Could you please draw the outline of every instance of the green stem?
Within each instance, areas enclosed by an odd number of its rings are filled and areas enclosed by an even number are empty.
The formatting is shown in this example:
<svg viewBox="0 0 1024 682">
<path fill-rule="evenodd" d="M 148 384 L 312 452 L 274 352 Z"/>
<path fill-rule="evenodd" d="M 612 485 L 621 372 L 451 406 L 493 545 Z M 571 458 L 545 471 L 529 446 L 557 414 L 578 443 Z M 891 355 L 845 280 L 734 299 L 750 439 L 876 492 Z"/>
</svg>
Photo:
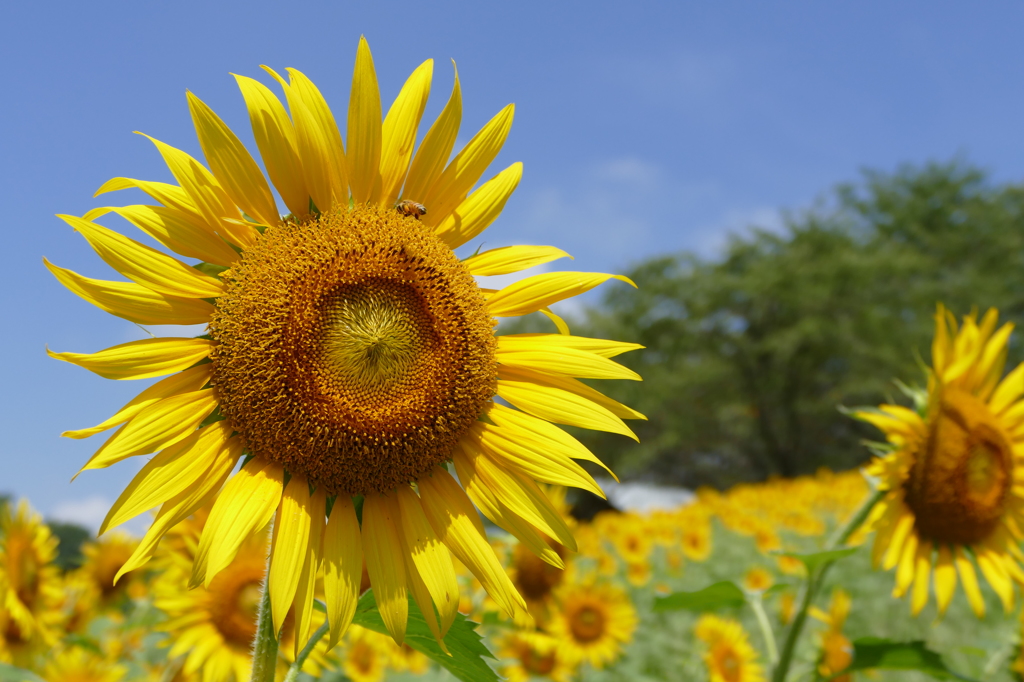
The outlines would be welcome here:
<svg viewBox="0 0 1024 682">
<path fill-rule="evenodd" d="M 284 682 L 294 682 L 296 681 L 304 663 L 311 653 L 317 644 L 329 630 L 329 624 L 326 620 L 312 636 L 290 667 L 284 679 Z"/>
<path fill-rule="evenodd" d="M 777 663 L 779 656 L 775 636 L 767 615 L 765 611 L 762 598 L 760 594 L 751 594 L 748 600 L 753 610 L 762 633 L 764 639 L 769 661 L 773 666 Z"/>
<path fill-rule="evenodd" d="M 772 682 L 785 682 L 790 667 L 797 642 L 807 619 L 808 611 L 833 562 L 831 561 L 823 564 L 814 574 L 808 575 L 799 609 L 788 632 L 772 676 Z M 841 548 L 864 522 L 873 508 L 888 491 L 874 490 L 865 500 L 860 507 L 846 523 L 829 540 L 824 551 L 829 551 Z"/>
<path fill-rule="evenodd" d="M 269 591 L 269 557 L 267 571 L 257 617 L 257 628 L 253 646 L 253 654 L 251 682 L 274 682 L 276 671 L 276 664 L 278 649 L 278 640 L 273 628 L 273 621 Z"/>
</svg>

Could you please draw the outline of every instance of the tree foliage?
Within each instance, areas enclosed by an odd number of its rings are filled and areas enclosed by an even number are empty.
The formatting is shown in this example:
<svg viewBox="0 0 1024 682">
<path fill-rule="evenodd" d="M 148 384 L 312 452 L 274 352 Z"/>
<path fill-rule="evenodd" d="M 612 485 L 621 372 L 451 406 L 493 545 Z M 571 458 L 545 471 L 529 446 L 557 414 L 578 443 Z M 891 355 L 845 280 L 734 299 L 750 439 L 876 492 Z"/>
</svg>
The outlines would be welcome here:
<svg viewBox="0 0 1024 682">
<path fill-rule="evenodd" d="M 1004 319 L 1021 320 L 1024 307 L 1024 189 L 1015 185 L 994 185 L 981 170 L 957 162 L 902 169 L 892 174 L 868 173 L 860 184 L 839 186 L 826 204 L 789 218 L 782 233 L 756 229 L 732 239 L 722 259 L 709 261 L 687 253 L 657 257 L 640 263 L 628 273 L 640 289 L 614 288 L 572 328 L 575 334 L 636 341 L 647 349 L 620 358 L 646 378 L 643 383 L 620 382 L 606 390 L 649 416 L 648 422 L 635 422 L 639 445 L 609 434 L 578 434 L 622 474 L 692 485 L 723 485 L 775 475 L 792 476 L 822 467 L 849 468 L 868 456 L 859 440 L 878 436 L 840 413 L 836 407 L 870 404 L 896 399 L 894 379 L 923 382 L 922 361 L 928 363 L 935 305 L 942 301 L 959 316 L 973 308 L 998 307 Z"/>
</svg>

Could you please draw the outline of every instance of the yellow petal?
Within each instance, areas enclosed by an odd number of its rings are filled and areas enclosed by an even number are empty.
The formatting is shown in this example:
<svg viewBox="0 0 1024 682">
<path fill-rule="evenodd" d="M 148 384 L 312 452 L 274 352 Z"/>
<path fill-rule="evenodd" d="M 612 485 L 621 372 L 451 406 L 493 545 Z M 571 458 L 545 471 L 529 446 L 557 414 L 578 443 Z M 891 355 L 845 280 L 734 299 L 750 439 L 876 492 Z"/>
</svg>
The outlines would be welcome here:
<svg viewBox="0 0 1024 682">
<path fill-rule="evenodd" d="M 462 115 L 462 99 L 458 74 L 456 68 L 453 90 L 446 105 L 425 136 L 411 163 L 402 198 L 423 203 L 430 188 L 441 174 L 450 156 L 456 140 Z"/>
<path fill-rule="evenodd" d="M 364 499 L 362 514 L 362 545 L 368 573 L 380 614 L 388 630 L 397 644 L 401 645 L 404 640 L 408 611 L 405 564 L 399 532 L 400 515 L 395 498 L 373 493 Z"/>
<path fill-rule="evenodd" d="M 563 519 L 544 494 L 533 481 L 493 460 L 474 448 L 472 443 L 464 443 L 456 452 L 456 456 L 464 466 L 459 471 L 460 481 L 463 481 L 463 469 L 471 477 L 479 479 L 482 485 L 487 487 L 502 505 L 572 551 L 577 551 L 575 538 Z"/>
<path fill-rule="evenodd" d="M 164 296 L 138 284 L 98 280 L 84 277 L 72 271 L 55 266 L 44 258 L 44 264 L 64 286 L 77 295 L 108 313 L 138 324 L 171 324 L 190 325 L 207 323 L 215 308 L 208 302 L 198 299 L 187 299 Z"/>
<path fill-rule="evenodd" d="M 580 441 L 553 424 L 523 412 L 492 402 L 484 412 L 494 423 L 510 431 L 516 439 L 532 440 L 548 450 L 575 459 L 581 459 L 592 462 L 602 467 L 617 481 L 616 475 Z"/>
<path fill-rule="evenodd" d="M 569 347 L 535 345 L 531 347 L 521 344 L 503 342 L 504 337 L 499 335 L 495 358 L 500 365 L 530 369 L 548 374 L 580 378 L 642 380 L 637 373 L 613 361 L 599 355 Z"/>
<path fill-rule="evenodd" d="M 213 226 L 208 224 L 189 195 L 182 187 L 172 184 L 121 177 L 116 177 L 107 181 L 94 193 L 94 197 L 113 191 L 136 188 L 146 193 L 165 207 L 172 208 L 186 214 L 189 218 L 209 231 L 214 232 Z M 85 215 L 86 220 L 91 220 L 95 218 L 94 212 L 101 209 L 94 209 Z"/>
<path fill-rule="evenodd" d="M 140 393 L 111 417 L 100 424 L 90 428 L 63 432 L 61 436 L 80 440 L 128 421 L 147 407 L 165 398 L 183 393 L 201 390 L 212 378 L 212 363 L 206 363 L 179 372 L 152 385 Z"/>
<path fill-rule="evenodd" d="M 564 320 L 564 319 L 554 313 L 548 308 L 543 308 L 539 311 L 554 322 L 560 334 L 564 335 L 568 335 L 571 333 L 568 326 Z"/>
<path fill-rule="evenodd" d="M 875 537 L 872 549 L 872 564 L 875 569 L 880 567 L 884 555 L 887 551 L 899 519 L 901 503 L 897 498 L 898 493 L 891 492 L 873 508 L 865 524 L 865 528 L 875 531 Z"/>
<path fill-rule="evenodd" d="M 182 262 L 97 224 L 69 215 L 57 215 L 83 235 L 101 258 L 117 271 L 139 284 L 165 295 L 188 298 L 212 298 L 222 295 L 223 283 Z"/>
<path fill-rule="evenodd" d="M 324 533 L 323 546 L 325 570 L 324 575 L 324 585 L 330 633 L 328 640 L 328 650 L 332 649 L 351 624 L 359 597 L 363 561 L 359 522 L 351 498 L 346 495 L 339 495 L 335 500 Z"/>
<path fill-rule="evenodd" d="M 221 489 L 236 464 L 234 453 L 244 447 L 240 438 L 234 438 L 209 465 L 205 474 L 198 479 L 193 485 L 163 503 L 152 524 L 130 558 L 122 567 L 115 578 L 115 582 L 124 574 L 140 567 L 149 561 L 153 554 L 159 541 L 166 532 L 207 504 Z"/>
<path fill-rule="evenodd" d="M 996 416 L 1001 414 L 1024 394 L 1024 362 L 1005 376 L 996 388 L 989 401 L 989 408 Z"/>
<path fill-rule="evenodd" d="M 304 477 L 294 474 L 284 490 L 275 518 L 270 564 L 269 585 L 271 606 L 273 615 L 275 632 L 280 632 L 285 617 L 293 602 L 308 549 L 311 522 L 309 485 Z"/>
<path fill-rule="evenodd" d="M 929 594 L 931 566 L 932 543 L 928 541 L 922 541 L 918 545 L 914 561 L 914 583 L 911 598 L 911 611 L 913 615 L 917 616 L 927 603 Z"/>
<path fill-rule="evenodd" d="M 101 534 L 142 513 L 167 501 L 193 485 L 204 475 L 214 460 L 221 457 L 233 457 L 236 462 L 242 451 L 241 439 L 231 439 L 233 431 L 227 421 L 220 421 L 195 432 L 176 444 L 164 449 L 147 463 L 124 490 L 107 514 L 99 530 Z"/>
<path fill-rule="evenodd" d="M 559 453 L 550 451 L 540 446 L 534 440 L 516 441 L 514 432 L 482 422 L 476 422 L 465 437 L 494 461 L 514 471 L 520 472 L 533 479 L 553 484 L 577 487 L 604 498 L 604 494 L 592 477 L 573 460 Z"/>
<path fill-rule="evenodd" d="M 507 201 L 518 186 L 522 176 L 522 163 L 516 162 L 483 184 L 451 210 L 436 224 L 435 232 L 444 243 L 453 249 L 464 244 L 481 233 L 499 216 Z M 426 205 L 429 217 L 433 209 L 430 205 Z"/>
<path fill-rule="evenodd" d="M 237 219 L 241 217 L 237 208 L 212 174 L 196 160 L 184 152 L 147 135 L 143 135 L 156 146 L 172 174 L 189 196 L 202 216 L 225 240 L 244 248 L 254 245 L 259 233 L 253 228 L 249 228 L 237 223 L 229 223 L 225 219 Z"/>
<path fill-rule="evenodd" d="M 549 384 L 543 384 L 509 373 L 502 373 L 497 383 L 497 395 L 523 411 L 545 420 L 577 427 L 622 434 L 637 440 L 635 434 L 615 415 L 606 408 L 566 390 Z"/>
<path fill-rule="evenodd" d="M 541 348 L 569 348 L 595 354 L 605 358 L 615 357 L 626 352 L 643 349 L 642 345 L 638 344 L 560 334 L 532 334 L 511 334 L 498 337 L 499 347 L 509 350 L 531 350 Z"/>
<path fill-rule="evenodd" d="M 102 445 L 79 472 L 107 467 L 129 457 L 150 453 L 178 442 L 190 435 L 217 406 L 218 400 L 214 390 L 204 389 L 163 399 L 144 409 L 124 426 L 119 429 Z"/>
<path fill-rule="evenodd" d="M 935 331 L 932 346 L 932 365 L 936 374 L 941 376 L 945 369 L 950 358 L 951 348 L 947 323 L 947 311 L 941 303 L 937 305 L 935 317 Z"/>
<path fill-rule="evenodd" d="M 396 495 L 401 517 L 401 532 L 417 576 L 421 578 L 441 618 L 439 641 L 446 633 L 457 615 L 459 602 L 459 588 L 455 571 L 448 550 L 440 541 L 426 518 L 418 495 L 408 486 L 399 486 Z M 423 613 L 434 612 L 430 602 L 420 605 Z"/>
<path fill-rule="evenodd" d="M 92 354 L 58 353 L 47 350 L 50 357 L 77 365 L 108 379 L 142 379 L 160 376 L 186 369 L 208 356 L 212 343 L 207 339 L 167 337 L 138 340 L 117 345 Z"/>
<path fill-rule="evenodd" d="M 491 314 L 497 317 L 519 316 L 529 314 L 558 301 L 584 293 L 610 279 L 616 279 L 636 286 L 628 277 L 599 273 L 573 272 L 551 272 L 538 274 L 518 281 L 504 288 L 491 297 L 488 302 L 488 307 Z"/>
<path fill-rule="evenodd" d="M 282 496 L 284 471 L 279 465 L 255 457 L 247 463 L 224 487 L 211 510 L 203 531 L 196 554 L 189 584 L 191 589 L 201 584 L 208 587 L 211 580 L 234 559 L 242 543 L 266 527 L 278 506 Z"/>
<path fill-rule="evenodd" d="M 511 127 L 514 115 L 514 105 L 509 104 L 491 119 L 466 145 L 448 165 L 440 176 L 429 189 L 427 195 L 422 202 L 428 209 L 428 214 L 422 218 L 428 227 L 436 227 L 455 209 L 480 178 L 499 152 Z"/>
<path fill-rule="evenodd" d="M 494 249 L 477 254 L 467 259 L 463 263 L 473 276 L 489 276 L 509 274 L 517 272 L 565 257 L 573 258 L 567 253 L 552 246 L 536 246 L 518 245 Z"/>
<path fill-rule="evenodd" d="M 404 560 L 408 587 L 412 594 L 428 627 L 443 651 L 451 655 L 443 639 L 444 635 L 440 627 L 429 590 L 412 559 L 408 544 L 400 534 L 400 538 L 403 542 L 402 556 Z"/>
<path fill-rule="evenodd" d="M 977 618 L 983 618 L 985 613 L 985 606 L 973 565 L 961 547 L 956 547 L 954 561 L 966 596 Z"/>
<path fill-rule="evenodd" d="M 896 568 L 896 579 L 893 591 L 893 596 L 897 598 L 901 597 L 905 594 L 911 583 L 915 574 L 915 562 L 919 543 L 919 539 L 916 533 L 911 533 L 907 538 L 903 546 L 899 561 Z"/>
<path fill-rule="evenodd" d="M 258 222 L 268 225 L 276 225 L 280 217 L 268 184 L 259 167 L 234 133 L 208 106 L 190 92 L 186 92 L 191 114 L 200 144 L 210 168 L 230 199 L 247 214 Z"/>
<path fill-rule="evenodd" d="M 509 509 L 501 502 L 493 489 L 478 474 L 470 459 L 464 452 L 465 448 L 460 446 L 455 451 L 453 459 L 459 478 L 468 496 L 480 511 L 496 525 L 515 537 L 541 559 L 559 569 L 564 569 L 564 563 L 545 538 L 531 523 Z"/>
<path fill-rule="evenodd" d="M 882 566 L 885 570 L 889 570 L 896 566 L 903 552 L 904 546 L 914 527 L 915 521 L 915 517 L 909 510 L 905 510 L 896 523 L 891 540 L 883 560 Z"/>
<path fill-rule="evenodd" d="M 1006 613 L 1010 613 L 1013 609 L 1014 599 L 1014 590 L 1012 581 L 1001 562 L 997 552 L 982 544 L 975 547 L 975 554 L 978 565 L 986 579 L 1000 598 L 1003 604 Z"/>
<path fill-rule="evenodd" d="M 103 207 L 94 209 L 87 214 L 87 220 L 94 220 L 108 212 L 116 213 L 168 248 L 183 256 L 227 267 L 238 259 L 239 255 L 218 235 L 193 219 L 191 215 L 178 209 L 161 206 L 132 205 L 123 207 Z"/>
<path fill-rule="evenodd" d="M 315 125 L 319 131 L 318 136 L 326 142 L 326 161 L 330 178 L 331 190 L 336 204 L 348 207 L 349 187 L 347 166 L 342 139 L 334 116 L 318 88 L 303 73 L 291 68 L 287 68 L 291 80 L 289 91 L 302 102 L 306 110 L 312 117 L 311 125 Z"/>
<path fill-rule="evenodd" d="M 935 587 L 938 610 L 940 615 L 944 614 L 955 592 L 956 584 L 956 571 L 953 561 L 952 554 L 948 546 L 941 544 L 938 548 L 938 556 L 934 571 Z"/>
<path fill-rule="evenodd" d="M 360 36 L 354 69 L 348 114 L 348 127 L 347 132 L 349 181 L 354 202 L 361 203 L 371 201 L 374 187 L 381 182 L 380 172 L 382 136 L 382 117 L 380 95 L 371 52 L 365 37 Z"/>
<path fill-rule="evenodd" d="M 314 608 L 314 596 L 317 578 L 322 558 L 322 541 L 325 519 L 326 492 L 321 488 L 311 495 L 309 501 L 309 515 L 310 523 L 307 547 L 294 599 L 295 628 L 294 649 L 293 654 L 296 658 L 309 640 Z"/>
<path fill-rule="evenodd" d="M 527 381 L 539 386 L 546 386 L 560 389 L 572 393 L 600 406 L 621 419 L 632 419 L 647 420 L 646 416 L 631 408 L 610 398 L 593 388 L 573 378 L 548 374 L 520 367 L 498 366 L 499 379 L 506 379 L 510 381 Z"/>
<path fill-rule="evenodd" d="M 254 136 L 269 177 L 289 210 L 298 220 L 308 216 L 310 194 L 305 183 L 302 165 L 296 143 L 294 127 L 283 105 L 270 89 L 254 79 L 233 74 L 245 99 Z"/>
<path fill-rule="evenodd" d="M 415 145 L 418 127 L 428 98 L 432 78 L 433 60 L 427 60 L 410 75 L 388 112 L 383 124 L 380 163 L 381 185 L 381 195 L 379 200 L 382 205 L 389 206 L 395 203 L 406 177 Z"/>
<path fill-rule="evenodd" d="M 526 603 L 516 590 L 485 537 L 480 520 L 472 503 L 461 488 L 448 473 L 436 466 L 432 475 L 424 476 L 417 481 L 424 510 L 428 520 L 439 538 L 460 561 L 469 569 L 508 616 L 529 621 Z"/>
</svg>

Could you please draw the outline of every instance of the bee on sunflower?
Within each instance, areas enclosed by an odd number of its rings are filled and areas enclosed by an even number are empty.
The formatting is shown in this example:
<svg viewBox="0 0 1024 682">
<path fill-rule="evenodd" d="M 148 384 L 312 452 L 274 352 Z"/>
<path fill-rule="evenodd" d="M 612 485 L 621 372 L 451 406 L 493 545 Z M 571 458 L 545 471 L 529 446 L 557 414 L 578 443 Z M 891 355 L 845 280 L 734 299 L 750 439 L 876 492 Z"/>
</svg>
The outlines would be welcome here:
<svg viewBox="0 0 1024 682">
<path fill-rule="evenodd" d="M 1015 484 L 1022 474 L 1021 446 L 1024 436 L 1024 363 L 1003 376 L 1013 324 L 998 325 L 998 311 L 990 308 L 979 321 L 975 313 L 966 316 L 958 327 L 955 317 L 941 305 L 937 309 L 927 390 L 916 397 L 917 410 L 885 403 L 874 410 L 857 410 L 853 415 L 884 431 L 890 450 L 875 459 L 868 468 L 885 494 L 872 511 L 866 526 L 875 532 L 872 560 L 886 570 L 897 568 L 893 595 L 900 598 L 909 591 L 912 614 L 918 614 L 929 601 L 932 581 L 939 614 L 945 613 L 959 583 L 978 618 L 984 615 L 985 605 L 978 578 L 979 570 L 1010 612 L 1014 601 L 1014 582 L 1024 582 L 1023 555 L 1018 544 L 1024 537 L 1024 492 Z"/>
<path fill-rule="evenodd" d="M 190 584 L 207 586 L 234 560 L 243 544 L 274 521 L 267 590 L 274 633 L 294 606 L 298 649 L 309 637 L 317 572 L 323 571 L 332 646 L 353 618 L 364 560 L 382 618 L 396 642 L 403 642 L 411 594 L 439 642 L 454 621 L 460 599 L 452 553 L 471 570 L 507 615 L 526 617 L 526 605 L 489 547 L 476 508 L 551 564 L 562 563 L 545 538 L 576 550 L 571 531 L 536 482 L 573 486 L 601 494 L 598 484 L 576 461 L 598 459 L 556 423 L 635 436 L 622 420 L 644 417 L 579 380 L 641 378 L 610 358 L 640 346 L 574 336 L 549 306 L 622 276 L 581 272 L 544 272 L 495 291 L 479 287 L 474 277 L 515 273 L 568 255 L 553 246 L 509 246 L 458 259 L 453 250 L 475 238 L 496 219 L 521 179 L 519 162 L 476 186 L 507 138 L 514 106 L 504 107 L 451 159 L 463 108 L 458 77 L 448 102 L 417 148 L 417 132 L 430 89 L 433 61 L 417 67 L 384 117 L 370 48 L 364 38 L 358 45 L 344 142 L 334 115 L 316 86 L 302 72 L 265 69 L 284 92 L 286 105 L 260 81 L 236 75 L 267 176 L 224 121 L 191 92 L 186 97 L 206 163 L 151 137 L 177 184 L 115 177 L 97 193 L 138 187 L 157 204 L 96 208 L 83 217 L 61 216 L 128 282 L 93 280 L 45 261 L 48 268 L 71 291 L 107 312 L 139 324 L 206 324 L 208 333 L 196 338 L 156 338 L 131 342 L 90 354 L 50 352 L 54 357 L 118 381 L 162 377 L 102 424 L 64 434 L 77 439 L 117 428 L 82 469 L 102 469 L 130 457 L 156 453 L 119 497 L 102 525 L 103 531 L 158 506 L 152 526 L 118 575 L 146 564 L 164 533 L 212 500 L 213 504 L 193 561 Z M 548 314 L 561 333 L 494 336 L 495 318 Z M 189 263 L 93 222 L 108 213 L 116 213 Z M 290 212 L 281 217 L 271 184 Z"/>
</svg>

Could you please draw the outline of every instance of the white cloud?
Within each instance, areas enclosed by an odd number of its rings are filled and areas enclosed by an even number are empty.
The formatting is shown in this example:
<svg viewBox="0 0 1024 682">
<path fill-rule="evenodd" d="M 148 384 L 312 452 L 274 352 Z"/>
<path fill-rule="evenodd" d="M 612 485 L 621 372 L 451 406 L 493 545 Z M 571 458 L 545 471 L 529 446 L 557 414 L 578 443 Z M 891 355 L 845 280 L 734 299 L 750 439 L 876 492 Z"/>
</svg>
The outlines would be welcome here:
<svg viewBox="0 0 1024 682">
<path fill-rule="evenodd" d="M 637 158 L 619 158 L 601 164 L 594 169 L 593 174 L 596 179 L 602 181 L 608 181 L 620 184 L 632 185 L 641 188 L 651 188 L 656 186 L 661 179 L 662 175 L 661 169 L 657 166 Z"/>
<path fill-rule="evenodd" d="M 86 527 L 93 531 L 97 531 L 111 506 L 112 500 L 99 495 L 77 500 L 66 500 L 56 505 L 51 511 L 49 518 L 58 521 L 75 524 Z"/>
<path fill-rule="evenodd" d="M 711 258 L 723 257 L 731 237 L 736 236 L 742 237 L 750 235 L 754 229 L 758 229 L 781 234 L 786 226 L 784 214 L 778 208 L 767 206 L 760 206 L 742 209 L 729 209 L 713 224 L 697 232 L 705 237 L 693 247 L 700 255 Z"/>
</svg>

